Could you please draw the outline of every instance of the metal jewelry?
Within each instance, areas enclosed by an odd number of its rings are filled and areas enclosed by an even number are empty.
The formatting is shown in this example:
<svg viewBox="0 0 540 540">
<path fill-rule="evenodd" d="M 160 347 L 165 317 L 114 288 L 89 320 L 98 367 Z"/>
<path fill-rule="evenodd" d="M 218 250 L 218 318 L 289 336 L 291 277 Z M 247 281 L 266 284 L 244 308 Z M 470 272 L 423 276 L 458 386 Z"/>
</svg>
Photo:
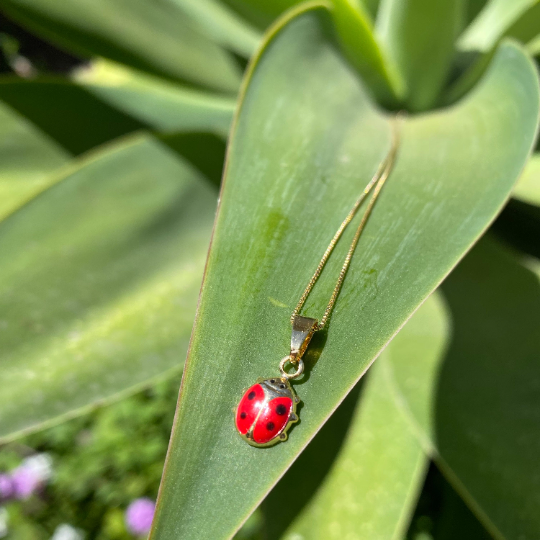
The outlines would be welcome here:
<svg viewBox="0 0 540 540">
<path fill-rule="evenodd" d="M 279 366 L 281 376 L 270 378 L 258 378 L 256 383 L 245 391 L 235 411 L 235 425 L 240 436 L 249 444 L 256 447 L 267 447 L 287 439 L 287 431 L 298 419 L 296 409 L 300 400 L 293 389 L 290 381 L 301 376 L 304 370 L 303 356 L 314 333 L 324 328 L 332 312 L 360 237 L 383 186 L 389 176 L 394 165 L 399 144 L 398 121 L 397 116 L 392 123 L 392 141 L 390 150 L 342 223 L 333 237 L 291 316 L 292 331 L 290 353 L 281 360 Z M 373 187 L 373 193 L 351 243 L 329 302 L 321 320 L 300 315 L 301 310 L 331 254 L 346 228 L 353 219 Z"/>
</svg>

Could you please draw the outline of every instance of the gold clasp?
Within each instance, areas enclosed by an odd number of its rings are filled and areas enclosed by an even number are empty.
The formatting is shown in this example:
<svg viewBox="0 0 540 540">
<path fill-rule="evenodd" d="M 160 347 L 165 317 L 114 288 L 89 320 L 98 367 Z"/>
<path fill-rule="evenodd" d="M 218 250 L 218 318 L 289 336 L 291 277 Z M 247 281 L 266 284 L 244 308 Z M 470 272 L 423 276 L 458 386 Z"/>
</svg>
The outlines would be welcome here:
<svg viewBox="0 0 540 540">
<path fill-rule="evenodd" d="M 294 315 L 292 319 L 292 329 L 290 354 L 281 360 L 279 368 L 283 377 L 287 379 L 293 379 L 298 377 L 304 372 L 304 365 L 302 357 L 313 335 L 318 328 L 318 321 L 315 319 L 298 315 Z M 285 368 L 288 362 L 296 368 L 293 373 L 288 373 Z"/>
<path fill-rule="evenodd" d="M 311 339 L 318 327 L 318 322 L 316 319 L 297 315 L 295 315 L 292 321 L 292 331 L 291 340 L 290 359 L 292 363 L 296 363 L 300 360 L 308 346 Z"/>
</svg>

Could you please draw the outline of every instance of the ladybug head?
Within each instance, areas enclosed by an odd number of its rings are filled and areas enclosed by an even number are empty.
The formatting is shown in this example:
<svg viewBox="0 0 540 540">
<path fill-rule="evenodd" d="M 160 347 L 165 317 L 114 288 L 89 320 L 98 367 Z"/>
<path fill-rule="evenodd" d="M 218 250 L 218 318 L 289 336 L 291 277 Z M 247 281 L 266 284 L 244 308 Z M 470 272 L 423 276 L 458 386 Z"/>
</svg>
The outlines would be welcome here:
<svg viewBox="0 0 540 540">
<path fill-rule="evenodd" d="M 289 383 L 286 379 L 275 377 L 277 378 L 265 379 L 261 384 L 272 392 L 279 395 L 293 398 L 292 397 L 292 391 Z"/>
</svg>

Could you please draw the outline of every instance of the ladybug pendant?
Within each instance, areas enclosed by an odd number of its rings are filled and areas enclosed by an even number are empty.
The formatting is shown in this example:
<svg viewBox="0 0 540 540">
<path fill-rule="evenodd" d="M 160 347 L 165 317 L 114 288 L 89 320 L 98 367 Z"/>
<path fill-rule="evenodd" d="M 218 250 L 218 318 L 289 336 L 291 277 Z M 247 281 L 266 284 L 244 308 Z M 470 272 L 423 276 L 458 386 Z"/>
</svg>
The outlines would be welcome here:
<svg viewBox="0 0 540 540">
<path fill-rule="evenodd" d="M 282 376 L 273 378 L 259 378 L 254 385 L 246 390 L 235 412 L 235 426 L 241 437 L 249 444 L 256 447 L 267 447 L 287 439 L 287 431 L 298 419 L 296 408 L 300 401 L 289 381 L 302 375 L 304 368 L 302 357 L 314 332 L 318 329 L 318 320 L 298 315 L 294 315 L 292 319 L 291 353 L 280 361 L 279 368 Z M 289 363 L 295 367 L 295 372 L 287 372 L 286 367 Z"/>
<path fill-rule="evenodd" d="M 300 400 L 293 390 L 288 379 L 284 377 L 267 379 L 259 378 L 254 385 L 246 390 L 236 410 L 235 417 L 235 425 L 241 437 L 249 444 L 256 447 L 267 447 L 287 439 L 287 431 L 298 418 L 296 414 L 296 408 Z"/>
</svg>

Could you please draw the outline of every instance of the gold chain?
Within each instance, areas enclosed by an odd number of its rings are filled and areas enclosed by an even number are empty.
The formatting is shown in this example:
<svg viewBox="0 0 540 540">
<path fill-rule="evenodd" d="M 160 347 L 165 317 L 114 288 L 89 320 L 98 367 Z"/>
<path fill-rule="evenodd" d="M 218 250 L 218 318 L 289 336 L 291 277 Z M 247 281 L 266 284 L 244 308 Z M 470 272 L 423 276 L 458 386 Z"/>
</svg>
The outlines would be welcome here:
<svg viewBox="0 0 540 540">
<path fill-rule="evenodd" d="M 338 296 L 360 237 L 379 194 L 394 165 L 399 144 L 398 117 L 395 117 L 392 122 L 392 140 L 391 147 L 386 157 L 381 163 L 373 177 L 367 185 L 332 239 L 291 316 L 291 322 L 298 315 L 319 277 L 327 261 L 346 228 L 353 219 L 362 203 L 375 184 L 375 188 L 364 214 L 357 229 L 348 251 L 332 295 L 321 320 L 317 326 L 317 330 L 323 329 L 331 313 Z"/>
</svg>

